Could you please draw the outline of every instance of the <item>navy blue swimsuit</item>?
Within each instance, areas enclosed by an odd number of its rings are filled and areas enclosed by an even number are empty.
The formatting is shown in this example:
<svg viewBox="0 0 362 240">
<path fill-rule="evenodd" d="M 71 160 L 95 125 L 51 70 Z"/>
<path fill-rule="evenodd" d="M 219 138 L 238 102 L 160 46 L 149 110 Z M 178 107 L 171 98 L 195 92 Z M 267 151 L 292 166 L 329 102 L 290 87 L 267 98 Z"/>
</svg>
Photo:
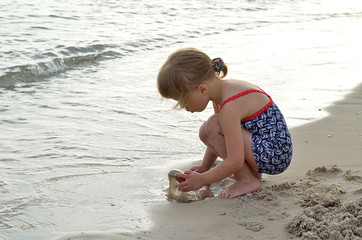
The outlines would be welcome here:
<svg viewBox="0 0 362 240">
<path fill-rule="evenodd" d="M 255 89 L 250 89 L 240 93 L 231 97 L 224 101 L 219 110 L 227 103 L 240 97 L 253 92 L 259 92 L 264 94 L 270 98 L 269 103 L 256 113 L 246 118 L 241 120 L 241 127 L 248 130 L 252 133 L 252 151 L 256 162 L 259 168 L 259 173 L 274 174 L 282 173 L 290 164 L 292 156 L 292 144 L 291 137 L 284 118 L 281 112 L 270 96 L 263 91 Z"/>
</svg>

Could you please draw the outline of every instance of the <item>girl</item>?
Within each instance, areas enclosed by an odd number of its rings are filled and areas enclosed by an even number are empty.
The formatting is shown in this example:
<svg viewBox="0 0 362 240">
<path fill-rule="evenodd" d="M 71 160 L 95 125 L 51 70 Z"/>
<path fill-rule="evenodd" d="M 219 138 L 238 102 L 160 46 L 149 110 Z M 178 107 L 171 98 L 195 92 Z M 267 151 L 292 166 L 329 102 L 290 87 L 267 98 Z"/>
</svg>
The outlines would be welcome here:
<svg viewBox="0 0 362 240">
<path fill-rule="evenodd" d="M 168 59 L 160 69 L 157 81 L 159 91 L 162 97 L 177 100 L 177 107 L 184 108 L 191 113 L 203 111 L 211 100 L 213 104 L 215 112 L 200 128 L 199 135 L 207 148 L 201 165 L 193 167 L 187 174 L 177 174 L 176 176 L 185 180 L 178 185 L 181 191 L 191 191 L 218 181 L 233 175 L 235 182 L 220 193 L 219 198 L 232 198 L 258 190 L 260 186 L 261 173 L 272 174 L 278 174 L 284 171 L 289 166 L 292 155 L 292 144 L 290 134 L 282 114 L 269 95 L 258 87 L 248 82 L 237 80 L 220 80 L 227 75 L 227 67 L 220 58 L 211 60 L 209 56 L 199 50 L 191 48 L 181 49 L 170 55 Z M 223 158 L 222 162 L 211 169 L 217 157 Z"/>
</svg>

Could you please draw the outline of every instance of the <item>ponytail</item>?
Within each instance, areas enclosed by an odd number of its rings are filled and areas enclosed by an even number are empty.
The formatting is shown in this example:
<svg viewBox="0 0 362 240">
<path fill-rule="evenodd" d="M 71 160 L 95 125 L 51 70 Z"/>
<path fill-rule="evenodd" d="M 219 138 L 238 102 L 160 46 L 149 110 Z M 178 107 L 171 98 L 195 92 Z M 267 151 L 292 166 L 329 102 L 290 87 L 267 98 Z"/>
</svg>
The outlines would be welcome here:
<svg viewBox="0 0 362 240">
<path fill-rule="evenodd" d="M 213 67 L 216 73 L 216 76 L 220 77 L 221 79 L 225 77 L 227 75 L 228 69 L 226 65 L 221 58 L 214 58 L 213 60 L 212 58 Z"/>
</svg>

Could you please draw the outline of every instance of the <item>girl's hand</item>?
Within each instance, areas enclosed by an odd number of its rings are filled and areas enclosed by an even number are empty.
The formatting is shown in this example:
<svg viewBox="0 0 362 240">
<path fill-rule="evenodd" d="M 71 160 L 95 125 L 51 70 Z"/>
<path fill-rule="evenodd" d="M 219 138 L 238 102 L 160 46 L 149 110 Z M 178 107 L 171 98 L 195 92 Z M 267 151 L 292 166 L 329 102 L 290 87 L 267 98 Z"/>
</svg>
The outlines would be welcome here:
<svg viewBox="0 0 362 240">
<path fill-rule="evenodd" d="M 177 174 L 175 174 L 175 179 L 180 183 L 186 180 L 185 179 L 185 178 L 177 176 Z M 191 172 L 192 171 L 188 170 L 183 173 L 184 174 L 189 175 Z"/>
<path fill-rule="evenodd" d="M 201 165 L 197 166 L 193 166 L 190 170 L 191 171 L 195 171 L 199 173 L 202 173 L 207 171 L 209 169 L 207 169 Z"/>
<path fill-rule="evenodd" d="M 174 177 L 186 179 L 178 185 L 180 190 L 185 192 L 192 191 L 196 190 L 203 186 L 204 186 L 202 175 L 200 174 L 201 173 L 188 171 L 183 174 L 179 173 L 174 175 L 176 176 Z"/>
</svg>

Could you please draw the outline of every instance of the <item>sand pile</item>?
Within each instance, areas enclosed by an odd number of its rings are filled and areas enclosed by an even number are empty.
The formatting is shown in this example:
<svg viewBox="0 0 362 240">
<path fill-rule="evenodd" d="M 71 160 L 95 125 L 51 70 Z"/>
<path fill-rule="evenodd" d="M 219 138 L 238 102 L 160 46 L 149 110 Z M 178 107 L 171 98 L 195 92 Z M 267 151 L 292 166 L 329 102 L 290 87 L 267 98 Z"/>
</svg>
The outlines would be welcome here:
<svg viewBox="0 0 362 240">
<path fill-rule="evenodd" d="M 323 184 L 319 187 L 314 186 L 307 189 L 299 202 L 301 206 L 306 208 L 302 212 L 297 215 L 287 224 L 286 229 L 291 233 L 303 239 L 355 239 L 362 236 L 362 199 L 359 195 L 356 200 L 348 201 L 345 196 L 349 190 L 351 194 L 361 195 L 361 188 L 353 189 L 348 190 L 338 185 L 329 185 Z M 322 180 L 320 177 L 337 175 L 343 171 L 335 166 L 329 169 L 324 167 L 320 167 L 306 173 L 313 181 L 318 182 Z M 352 175 L 350 169 L 342 175 L 347 181 L 354 181 L 361 184 L 361 177 L 357 175 Z"/>
<path fill-rule="evenodd" d="M 258 192 L 239 197 L 239 201 L 234 204 L 234 209 L 236 222 L 250 231 L 255 232 L 250 239 L 254 239 L 256 233 L 269 233 L 269 239 L 278 239 L 282 227 L 289 233 L 288 237 L 302 239 L 362 239 L 362 187 L 361 189 L 362 177 L 358 173 L 350 170 L 345 171 L 335 166 L 331 167 L 318 167 L 313 170 L 308 171 L 305 177 L 269 186 L 263 186 Z"/>
</svg>

